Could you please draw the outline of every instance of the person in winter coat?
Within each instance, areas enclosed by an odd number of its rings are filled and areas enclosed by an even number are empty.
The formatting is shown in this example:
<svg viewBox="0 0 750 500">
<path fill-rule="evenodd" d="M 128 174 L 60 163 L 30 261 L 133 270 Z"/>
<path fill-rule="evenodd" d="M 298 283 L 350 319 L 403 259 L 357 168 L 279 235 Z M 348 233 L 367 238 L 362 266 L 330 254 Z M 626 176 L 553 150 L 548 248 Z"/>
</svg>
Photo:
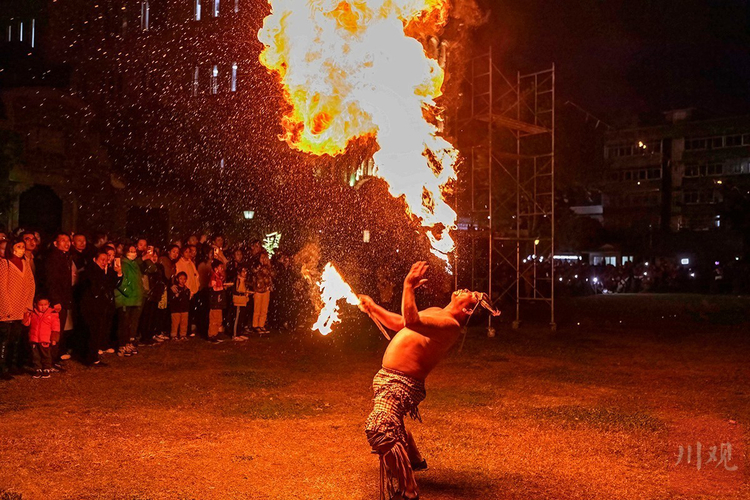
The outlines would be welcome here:
<svg viewBox="0 0 750 500">
<path fill-rule="evenodd" d="M 254 303 L 252 326 L 261 336 L 270 332 L 265 328 L 273 281 L 273 272 L 268 255 L 267 253 L 262 253 L 259 260 L 259 264 L 255 270 L 253 277 Z"/>
<path fill-rule="evenodd" d="M 191 293 L 191 298 L 199 292 L 200 285 L 197 268 L 192 257 L 192 251 L 194 247 L 190 245 L 187 245 L 180 250 L 180 257 L 175 264 L 175 273 L 184 272 L 187 278 L 186 285 Z"/>
<path fill-rule="evenodd" d="M 69 252 L 71 245 L 70 237 L 64 233 L 59 233 L 56 238 L 51 249 L 44 262 L 45 276 L 45 287 L 47 296 L 53 308 L 58 313 L 62 327 L 60 342 L 52 349 L 53 362 L 70 358 L 68 340 L 70 327 L 66 330 L 66 326 L 70 326 L 68 320 L 73 304 L 73 273 L 72 260 Z"/>
<path fill-rule="evenodd" d="M 141 268 L 144 278 L 145 289 L 143 307 L 139 327 L 141 343 L 148 345 L 153 345 L 157 340 L 162 341 L 161 337 L 155 340 L 155 335 L 160 335 L 159 312 L 159 305 L 166 291 L 166 281 L 164 277 L 164 270 L 162 266 L 159 262 L 159 252 L 157 248 L 149 247 L 147 251 L 143 256 L 138 258 L 141 262 Z"/>
<path fill-rule="evenodd" d="M 115 303 L 118 319 L 118 356 L 130 356 L 138 353 L 134 345 L 143 303 L 143 286 L 141 269 L 137 261 L 137 251 L 135 245 L 126 245 L 125 257 L 121 259 L 122 279 L 120 284 L 115 290 Z"/>
<path fill-rule="evenodd" d="M 170 289 L 169 306 L 171 317 L 171 329 L 170 336 L 172 340 L 186 340 L 189 333 L 188 315 L 190 308 L 190 302 L 191 292 L 187 285 L 187 275 L 183 272 L 178 272 L 176 276 L 176 282 Z"/>
<path fill-rule="evenodd" d="M 58 313 L 51 307 L 48 298 L 38 298 L 34 309 L 24 314 L 23 325 L 30 327 L 29 332 L 29 340 L 35 372 L 32 378 L 49 378 L 52 370 L 52 362 L 51 347 L 59 341 L 61 324 Z"/>
<path fill-rule="evenodd" d="M 243 334 L 247 326 L 247 316 L 249 297 L 254 293 L 251 289 L 251 284 L 248 278 L 248 269 L 245 267 L 240 267 L 236 277 L 232 291 L 233 305 L 235 309 L 233 325 L 233 338 L 236 340 L 245 340 L 248 338 Z"/>
<path fill-rule="evenodd" d="M 12 371 L 16 371 L 20 356 L 24 314 L 33 308 L 33 301 L 36 290 L 35 280 L 31 267 L 26 260 L 25 251 L 25 242 L 21 239 L 17 239 L 7 243 L 5 255 L 0 257 L 0 377 L 6 380 L 12 379 Z"/>
<path fill-rule="evenodd" d="M 208 285 L 209 301 L 209 317 L 208 340 L 212 342 L 220 342 L 224 340 L 226 336 L 220 334 L 222 329 L 223 312 L 226 308 L 227 296 L 224 282 L 225 278 L 225 272 L 224 265 L 220 260 L 216 259 L 211 263 L 211 272 Z"/>
<path fill-rule="evenodd" d="M 113 258 L 111 263 L 109 252 L 111 248 L 103 247 L 96 251 L 92 265 L 87 265 L 81 281 L 81 298 L 80 309 L 86 343 L 86 350 L 84 362 L 89 365 L 101 366 L 100 361 L 100 353 L 106 349 L 115 313 L 114 293 L 116 288 L 120 285 L 122 277 L 122 270 L 117 264 L 117 260 Z"/>
<path fill-rule="evenodd" d="M 177 272 L 176 268 L 176 264 L 180 257 L 180 247 L 176 245 L 171 245 L 167 250 L 165 254 L 161 256 L 159 260 L 164 270 L 164 276 L 168 283 L 172 283 Z"/>
<path fill-rule="evenodd" d="M 200 284 L 198 271 L 194 261 L 195 249 L 193 245 L 188 244 L 181 249 L 179 259 L 175 264 L 176 273 L 183 272 L 187 275 L 186 285 L 190 291 L 191 303 L 189 318 L 189 323 L 193 328 L 197 329 L 197 311 L 199 307 L 198 293 L 200 289 Z M 190 336 L 196 335 L 191 329 Z"/>
</svg>

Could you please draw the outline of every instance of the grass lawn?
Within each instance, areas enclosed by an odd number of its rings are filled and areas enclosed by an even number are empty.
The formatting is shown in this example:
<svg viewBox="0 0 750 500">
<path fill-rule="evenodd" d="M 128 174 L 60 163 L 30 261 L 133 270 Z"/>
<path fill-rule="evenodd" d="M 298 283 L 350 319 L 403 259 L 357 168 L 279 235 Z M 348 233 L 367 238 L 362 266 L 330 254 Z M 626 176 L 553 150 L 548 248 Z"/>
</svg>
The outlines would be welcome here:
<svg viewBox="0 0 750 500">
<path fill-rule="evenodd" d="M 241 343 L 209 344 L 201 340 L 143 348 L 137 357 L 120 359 L 110 354 L 106 368 L 88 369 L 73 363 L 68 372 L 44 381 L 21 376 L 0 386 L 0 499 L 259 499 L 377 499 L 378 461 L 370 452 L 362 429 L 370 406 L 370 383 L 385 345 L 373 328 L 357 332 L 350 322 L 323 339 L 308 332 L 288 333 Z M 709 326 L 688 331 L 677 327 L 644 328 L 584 325 L 550 333 L 545 329 L 500 330 L 496 338 L 486 338 L 480 330 L 471 330 L 463 352 L 454 352 L 427 380 L 428 397 L 421 407 L 424 424 L 410 424 L 431 469 L 418 475 L 423 499 L 635 499 L 750 498 L 747 430 L 750 420 L 750 335 L 748 327 Z M 696 468 L 695 442 L 702 441 L 706 459 L 710 445 L 732 440 L 734 473 L 712 463 Z M 679 445 L 692 445 L 692 463 L 676 465 Z"/>
</svg>

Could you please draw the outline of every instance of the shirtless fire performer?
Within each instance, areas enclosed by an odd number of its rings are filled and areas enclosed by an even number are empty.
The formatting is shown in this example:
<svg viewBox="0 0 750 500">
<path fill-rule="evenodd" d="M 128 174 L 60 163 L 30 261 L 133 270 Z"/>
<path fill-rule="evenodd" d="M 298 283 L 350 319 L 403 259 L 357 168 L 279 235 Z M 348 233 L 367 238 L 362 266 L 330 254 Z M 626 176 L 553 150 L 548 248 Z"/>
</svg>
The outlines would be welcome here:
<svg viewBox="0 0 750 500">
<path fill-rule="evenodd" d="M 491 309 L 485 295 L 467 290 L 459 290 L 453 293 L 450 303 L 445 308 L 431 307 L 419 312 L 416 306 L 414 290 L 427 281 L 424 277 L 428 266 L 425 262 L 416 262 L 404 280 L 401 315 L 386 310 L 377 304 L 369 296 L 360 295 L 360 309 L 391 330 L 398 332 L 391 341 L 382 359 L 382 368 L 373 379 L 374 407 L 366 422 L 366 435 L 373 452 L 380 456 L 381 500 L 385 499 L 386 490 L 391 500 L 419 499 L 418 491 L 413 471 L 427 469 L 426 462 L 419 452 L 411 433 L 405 429 L 404 418 L 407 414 L 421 422 L 417 405 L 426 398 L 424 381 L 427 376 L 444 356 L 459 337 L 462 329 L 478 305 L 489 308 L 495 316 L 499 313 Z"/>
</svg>

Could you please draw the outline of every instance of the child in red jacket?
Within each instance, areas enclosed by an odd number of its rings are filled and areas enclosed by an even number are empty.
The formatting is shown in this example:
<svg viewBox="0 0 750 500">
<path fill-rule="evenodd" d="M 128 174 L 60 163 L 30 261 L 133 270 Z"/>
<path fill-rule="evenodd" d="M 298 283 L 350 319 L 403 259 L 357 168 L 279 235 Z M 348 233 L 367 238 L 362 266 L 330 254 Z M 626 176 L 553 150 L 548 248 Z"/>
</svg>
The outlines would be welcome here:
<svg viewBox="0 0 750 500">
<path fill-rule="evenodd" d="M 34 311 L 28 311 L 24 314 L 23 323 L 26 326 L 30 326 L 29 335 L 29 340 L 31 347 L 34 367 L 36 372 L 33 378 L 50 378 L 51 368 L 52 368 L 51 347 L 58 343 L 60 336 L 60 321 L 59 316 L 53 308 L 50 308 L 49 300 L 45 298 L 38 298 L 35 307 Z"/>
</svg>

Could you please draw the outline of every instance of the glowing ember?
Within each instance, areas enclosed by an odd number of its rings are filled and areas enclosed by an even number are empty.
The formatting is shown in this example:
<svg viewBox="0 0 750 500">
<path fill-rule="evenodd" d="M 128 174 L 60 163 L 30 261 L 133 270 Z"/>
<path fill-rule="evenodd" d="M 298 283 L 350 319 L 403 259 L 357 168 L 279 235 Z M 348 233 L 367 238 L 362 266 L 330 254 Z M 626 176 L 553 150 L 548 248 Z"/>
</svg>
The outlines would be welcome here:
<svg viewBox="0 0 750 500">
<path fill-rule="evenodd" d="M 341 321 L 338 313 L 338 300 L 345 299 L 350 305 L 359 305 L 359 298 L 354 294 L 350 287 L 343 279 L 330 262 L 325 266 L 318 284 L 321 294 L 323 305 L 317 320 L 312 329 L 317 330 L 323 335 L 328 335 L 332 330 L 332 325 Z"/>
<path fill-rule="evenodd" d="M 441 119 L 434 100 L 440 95 L 445 73 L 436 61 L 427 55 L 421 43 L 406 33 L 418 36 L 437 33 L 447 20 L 448 0 L 364 0 L 351 2 L 335 0 L 269 0 L 272 12 L 265 20 L 258 37 L 265 46 L 260 59 L 265 66 L 279 75 L 291 109 L 283 119 L 283 139 L 293 148 L 318 155 L 342 153 L 354 138 L 367 136 L 375 138 L 380 148 L 373 156 L 379 176 L 386 180 L 393 197 L 404 196 L 410 212 L 421 220 L 435 253 L 443 258 L 454 246 L 448 231 L 455 226 L 456 214 L 443 199 L 455 175 L 454 166 L 458 153 L 448 141 L 439 136 L 438 123 Z"/>
</svg>

